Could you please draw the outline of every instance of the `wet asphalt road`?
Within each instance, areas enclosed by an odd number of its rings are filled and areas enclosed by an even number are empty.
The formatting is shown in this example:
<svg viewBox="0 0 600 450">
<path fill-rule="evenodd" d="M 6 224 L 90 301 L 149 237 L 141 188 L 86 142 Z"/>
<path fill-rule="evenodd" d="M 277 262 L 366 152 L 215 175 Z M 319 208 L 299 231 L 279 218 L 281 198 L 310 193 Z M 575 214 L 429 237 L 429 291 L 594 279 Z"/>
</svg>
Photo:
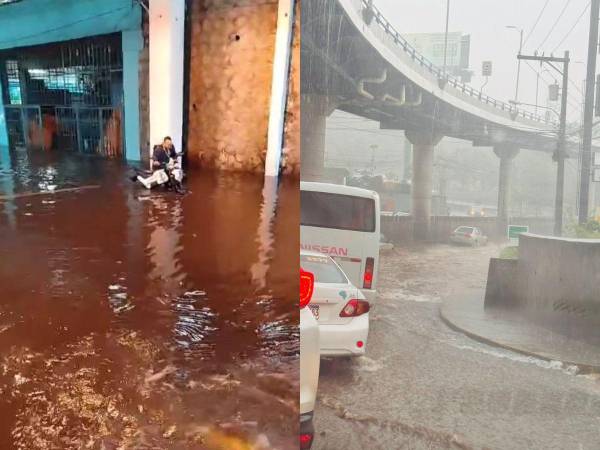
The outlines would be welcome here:
<svg viewBox="0 0 600 450">
<path fill-rule="evenodd" d="M 539 360 L 481 344 L 449 329 L 440 319 L 438 311 L 442 299 L 465 288 L 483 286 L 486 278 L 489 257 L 497 255 L 500 248 L 492 245 L 477 249 L 441 245 L 427 248 L 395 249 L 383 257 L 380 278 L 380 296 L 371 314 L 371 327 L 366 357 L 353 360 L 322 360 L 318 403 L 316 411 L 316 450 L 403 449 L 554 449 L 600 450 L 600 377 L 595 375 L 578 375 L 576 367 L 565 367 L 560 363 Z"/>
</svg>

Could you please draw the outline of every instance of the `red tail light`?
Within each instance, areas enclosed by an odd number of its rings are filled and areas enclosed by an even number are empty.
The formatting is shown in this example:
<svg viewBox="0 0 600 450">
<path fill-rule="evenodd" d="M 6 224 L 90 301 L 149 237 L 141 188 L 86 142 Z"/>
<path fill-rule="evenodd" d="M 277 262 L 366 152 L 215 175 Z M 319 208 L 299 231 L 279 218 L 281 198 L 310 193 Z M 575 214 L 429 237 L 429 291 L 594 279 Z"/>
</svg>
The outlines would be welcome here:
<svg viewBox="0 0 600 450">
<path fill-rule="evenodd" d="M 300 309 L 306 307 L 310 302 L 314 289 L 314 276 L 312 273 L 305 271 L 301 267 L 300 272 Z"/>
<path fill-rule="evenodd" d="M 374 275 L 374 258 L 370 257 L 369 256 L 366 260 L 364 275 L 363 280 L 363 288 L 366 289 L 371 289 L 373 281 Z"/>
<path fill-rule="evenodd" d="M 300 450 L 306 450 L 310 449 L 312 444 L 313 438 L 313 434 L 307 433 L 303 433 L 305 434 L 300 434 Z"/>
<path fill-rule="evenodd" d="M 341 317 L 357 317 L 363 314 L 368 313 L 370 309 L 370 305 L 368 301 L 354 299 L 350 299 L 347 303 L 342 310 L 339 315 Z"/>
</svg>

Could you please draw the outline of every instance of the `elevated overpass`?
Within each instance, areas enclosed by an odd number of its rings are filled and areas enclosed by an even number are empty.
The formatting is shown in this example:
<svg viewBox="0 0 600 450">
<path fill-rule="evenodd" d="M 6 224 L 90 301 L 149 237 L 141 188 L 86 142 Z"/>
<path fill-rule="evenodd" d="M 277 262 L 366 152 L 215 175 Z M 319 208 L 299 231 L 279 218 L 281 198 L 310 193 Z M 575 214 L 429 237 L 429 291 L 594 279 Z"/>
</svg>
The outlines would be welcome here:
<svg viewBox="0 0 600 450">
<path fill-rule="evenodd" d="M 521 149 L 545 152 L 550 155 L 570 157 L 577 154 L 579 147 L 578 139 L 568 139 L 564 153 L 557 155 L 557 123 L 505 102 L 492 98 L 446 74 L 414 49 L 382 14 L 371 0 L 304 0 L 302 7 L 302 70 L 301 74 L 302 104 L 302 177 L 309 179 L 323 178 L 326 119 L 336 108 L 380 123 L 380 129 L 404 130 L 414 149 L 413 166 L 412 212 L 416 229 L 427 235 L 430 224 L 433 158 L 434 148 L 445 135 L 471 142 L 475 146 L 492 148 L 500 160 L 498 209 L 499 225 L 504 227 L 508 212 L 508 191 L 512 161 Z"/>
</svg>

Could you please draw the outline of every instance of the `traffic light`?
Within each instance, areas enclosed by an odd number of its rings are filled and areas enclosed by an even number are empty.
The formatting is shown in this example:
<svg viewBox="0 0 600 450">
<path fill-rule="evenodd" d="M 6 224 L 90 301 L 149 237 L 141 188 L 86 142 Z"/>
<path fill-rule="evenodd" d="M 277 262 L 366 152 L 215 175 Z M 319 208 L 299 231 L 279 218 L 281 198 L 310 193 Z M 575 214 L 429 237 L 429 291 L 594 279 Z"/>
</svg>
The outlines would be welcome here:
<svg viewBox="0 0 600 450">
<path fill-rule="evenodd" d="M 492 61 L 483 61 L 482 64 L 482 76 L 487 77 L 492 75 Z"/>
<path fill-rule="evenodd" d="M 555 83 L 548 86 L 549 90 L 548 97 L 549 101 L 558 101 L 559 97 L 559 87 L 558 83 Z"/>
</svg>

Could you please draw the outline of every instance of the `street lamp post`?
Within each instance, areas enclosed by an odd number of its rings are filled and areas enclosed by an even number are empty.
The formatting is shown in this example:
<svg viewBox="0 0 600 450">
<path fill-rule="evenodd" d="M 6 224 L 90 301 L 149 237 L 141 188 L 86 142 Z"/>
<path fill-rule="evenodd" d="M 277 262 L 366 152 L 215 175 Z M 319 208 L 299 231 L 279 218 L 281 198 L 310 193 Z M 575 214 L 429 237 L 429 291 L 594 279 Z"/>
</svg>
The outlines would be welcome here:
<svg viewBox="0 0 600 450">
<path fill-rule="evenodd" d="M 522 60 L 518 59 L 517 76 L 516 81 L 515 96 L 514 98 L 515 102 L 518 102 L 518 97 L 519 85 L 520 73 L 521 61 Z M 520 55 L 522 51 L 523 41 L 523 29 L 517 27 L 512 25 L 509 25 L 505 27 L 508 29 L 513 29 L 520 32 L 520 41 L 518 54 Z"/>
<path fill-rule="evenodd" d="M 444 53 L 443 68 L 443 72 L 444 76 L 446 75 L 447 61 L 447 54 L 448 34 L 449 22 L 450 4 L 450 0 L 447 0 L 446 19 L 445 31 L 444 44 Z"/>
</svg>

